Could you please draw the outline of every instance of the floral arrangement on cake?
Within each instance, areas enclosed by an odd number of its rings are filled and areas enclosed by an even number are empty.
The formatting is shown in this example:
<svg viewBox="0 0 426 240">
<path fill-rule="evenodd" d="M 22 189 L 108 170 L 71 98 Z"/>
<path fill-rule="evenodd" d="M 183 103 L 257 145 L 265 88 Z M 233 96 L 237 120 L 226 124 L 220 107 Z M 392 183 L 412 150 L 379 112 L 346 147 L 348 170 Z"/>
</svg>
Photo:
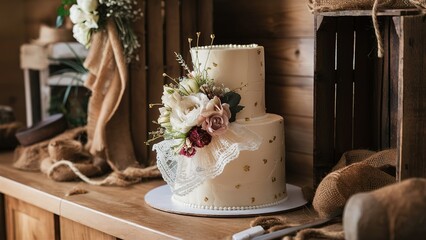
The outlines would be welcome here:
<svg viewBox="0 0 426 240">
<path fill-rule="evenodd" d="M 229 89 L 222 85 L 216 85 L 213 79 L 208 77 L 208 69 L 200 69 L 201 64 L 196 61 L 192 70 L 188 67 L 181 54 L 175 53 L 177 60 L 186 72 L 186 75 L 178 78 L 174 78 L 164 73 L 163 76 L 170 79 L 172 83 L 164 85 L 162 98 L 162 107 L 159 108 L 160 114 L 157 123 L 161 126 L 155 131 L 150 133 L 153 137 L 148 143 L 159 138 L 178 140 L 178 144 L 173 147 L 176 153 L 189 157 L 194 156 L 198 149 L 207 146 L 214 137 L 219 137 L 227 131 L 229 124 L 235 120 L 235 115 L 244 107 L 239 105 L 241 98 L 239 94 Z M 198 31 L 197 36 L 197 47 L 200 34 Z M 215 35 L 211 35 L 212 43 Z M 191 45 L 192 39 L 188 39 Z M 151 107 L 157 104 L 150 104 Z"/>
<path fill-rule="evenodd" d="M 102 30 L 105 26 L 108 19 L 113 20 L 116 25 L 126 59 L 128 63 L 133 59 L 138 59 L 137 52 L 140 46 L 139 42 L 131 26 L 131 24 L 143 16 L 142 10 L 137 6 L 138 2 L 134 0 L 62 0 L 58 12 L 57 26 L 62 25 L 65 16 L 69 16 L 71 21 L 73 24 L 73 35 L 76 40 L 88 48 L 90 47 L 91 37 L 94 32 Z"/>
<path fill-rule="evenodd" d="M 157 151 L 157 165 L 164 179 L 176 195 L 185 195 L 207 179 L 217 177 L 229 162 L 237 158 L 241 150 L 257 150 L 261 143 L 261 137 L 236 122 L 236 114 L 244 108 L 240 104 L 241 96 L 235 91 L 238 89 L 231 90 L 225 86 L 217 83 L 208 73 L 211 68 L 200 62 L 198 57 L 200 32 L 197 32 L 196 47 L 192 49 L 193 71 L 185 62 L 181 54 L 175 53 L 177 60 L 186 72 L 184 76 L 175 79 L 164 72 L 163 76 L 171 80 L 171 83 L 163 86 L 162 104 L 150 104 L 150 107 L 159 106 L 160 115 L 156 123 L 160 125 L 157 130 L 149 133 L 151 137 L 147 144 L 162 138 L 163 140 L 153 145 L 153 150 Z M 210 54 L 215 36 L 211 34 L 211 46 L 202 48 L 208 50 Z M 191 48 L 192 38 L 187 39 Z"/>
</svg>

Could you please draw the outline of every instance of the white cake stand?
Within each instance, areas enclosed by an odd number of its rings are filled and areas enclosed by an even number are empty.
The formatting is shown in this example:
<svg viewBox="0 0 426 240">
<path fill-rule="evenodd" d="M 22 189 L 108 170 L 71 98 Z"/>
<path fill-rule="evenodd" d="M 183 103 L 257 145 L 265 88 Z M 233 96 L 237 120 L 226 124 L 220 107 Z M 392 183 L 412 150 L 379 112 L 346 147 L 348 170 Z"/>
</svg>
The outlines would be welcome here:
<svg viewBox="0 0 426 240">
<path fill-rule="evenodd" d="M 290 184 L 286 184 L 287 194 L 286 200 L 279 204 L 272 206 L 262 208 L 242 210 L 212 210 L 189 207 L 185 204 L 176 201 L 172 199 L 172 193 L 170 187 L 167 185 L 160 186 L 149 191 L 145 196 L 145 200 L 148 205 L 156 209 L 167 212 L 172 213 L 185 215 L 209 217 L 245 217 L 262 214 L 268 214 L 286 211 L 300 207 L 305 205 L 307 202 L 303 197 L 301 188 Z"/>
</svg>

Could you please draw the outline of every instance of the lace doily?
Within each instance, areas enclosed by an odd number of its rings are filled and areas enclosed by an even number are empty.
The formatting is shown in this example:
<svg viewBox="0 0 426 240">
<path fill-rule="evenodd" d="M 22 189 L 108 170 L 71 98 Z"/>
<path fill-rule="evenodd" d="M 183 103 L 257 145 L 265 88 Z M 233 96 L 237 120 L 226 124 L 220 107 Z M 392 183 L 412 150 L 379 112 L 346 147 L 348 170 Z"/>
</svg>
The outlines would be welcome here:
<svg viewBox="0 0 426 240">
<path fill-rule="evenodd" d="M 171 188 L 174 194 L 182 196 L 187 194 L 206 180 L 214 178 L 221 174 L 227 164 L 239 156 L 240 151 L 247 150 L 253 151 L 258 149 L 262 141 L 260 136 L 241 125 L 234 122 L 224 134 L 218 137 L 213 137 L 211 142 L 206 146 L 202 148 L 197 148 L 196 154 L 190 158 L 176 153 L 173 149 L 180 141 L 175 139 L 165 140 L 152 146 L 157 153 L 157 165 L 164 179 Z"/>
</svg>

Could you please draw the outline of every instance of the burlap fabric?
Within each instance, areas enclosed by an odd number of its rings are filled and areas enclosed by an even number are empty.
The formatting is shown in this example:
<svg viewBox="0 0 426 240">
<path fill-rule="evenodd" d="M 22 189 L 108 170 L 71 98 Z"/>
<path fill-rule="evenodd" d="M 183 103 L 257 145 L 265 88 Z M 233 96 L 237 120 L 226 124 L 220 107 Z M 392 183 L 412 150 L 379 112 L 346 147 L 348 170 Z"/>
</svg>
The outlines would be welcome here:
<svg viewBox="0 0 426 240">
<path fill-rule="evenodd" d="M 345 205 L 348 199 L 353 195 L 360 192 L 364 192 L 374 190 L 393 183 L 396 181 L 394 177 L 386 173 L 363 162 L 355 163 L 336 171 L 332 172 L 323 179 L 317 188 L 313 202 L 313 207 L 318 213 L 320 217 L 328 217 L 342 214 Z"/>
<path fill-rule="evenodd" d="M 84 85 L 92 91 L 88 109 L 88 123 L 87 127 L 90 152 L 96 156 L 106 157 L 107 161 L 113 169 L 122 170 L 130 166 L 138 166 L 134 152 L 130 131 L 129 108 L 130 108 L 127 88 L 128 80 L 128 67 L 125 60 L 121 43 L 114 21 L 107 21 L 106 31 L 98 32 L 93 36 L 89 53 L 84 64 L 90 73 Z"/>
<path fill-rule="evenodd" d="M 349 198 L 353 195 L 360 192 L 365 192 L 377 189 L 396 182 L 395 177 L 392 176 L 379 169 L 385 166 L 396 166 L 396 149 L 391 149 L 375 153 L 365 150 L 357 150 L 349 151 L 343 154 L 338 164 L 334 167 L 334 171 L 329 174 L 322 180 L 317 188 L 313 201 L 314 208 L 321 217 L 328 217 L 342 214 L 344 206 Z"/>
</svg>

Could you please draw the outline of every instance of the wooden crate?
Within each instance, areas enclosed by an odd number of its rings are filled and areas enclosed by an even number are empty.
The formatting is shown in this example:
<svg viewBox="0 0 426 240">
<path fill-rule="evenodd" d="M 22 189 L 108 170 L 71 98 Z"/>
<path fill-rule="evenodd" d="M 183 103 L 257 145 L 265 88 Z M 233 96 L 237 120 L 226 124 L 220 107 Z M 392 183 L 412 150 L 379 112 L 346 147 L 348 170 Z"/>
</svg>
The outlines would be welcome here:
<svg viewBox="0 0 426 240">
<path fill-rule="evenodd" d="M 384 39 L 385 54 L 383 58 L 377 58 L 377 44 L 369 11 L 349 11 L 315 14 L 315 30 L 314 119 L 314 181 L 316 185 L 324 177 L 337 162 L 345 151 L 352 149 L 368 149 L 377 150 L 389 148 L 397 148 L 398 159 L 396 176 L 398 180 L 410 177 L 426 177 L 426 113 L 426 75 L 422 72 L 426 70 L 426 48 L 422 47 L 426 44 L 426 23 L 423 16 L 419 15 L 417 10 L 392 10 L 379 13 L 379 17 L 381 32 Z"/>
</svg>

